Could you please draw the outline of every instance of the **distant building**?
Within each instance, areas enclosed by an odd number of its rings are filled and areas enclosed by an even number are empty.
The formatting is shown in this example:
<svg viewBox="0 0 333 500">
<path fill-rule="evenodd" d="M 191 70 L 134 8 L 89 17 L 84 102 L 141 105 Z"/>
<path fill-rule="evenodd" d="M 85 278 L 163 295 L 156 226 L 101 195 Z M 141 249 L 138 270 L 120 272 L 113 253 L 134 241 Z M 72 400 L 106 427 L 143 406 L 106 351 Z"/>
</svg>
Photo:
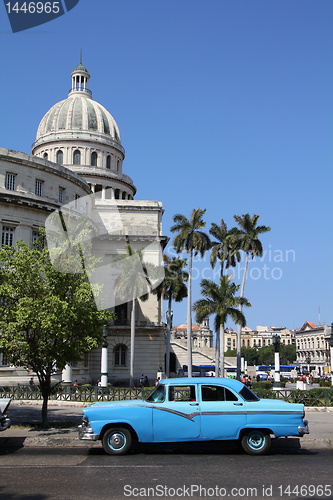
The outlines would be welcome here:
<svg viewBox="0 0 333 500">
<path fill-rule="evenodd" d="M 331 328 L 325 324 L 320 325 L 316 325 L 312 322 L 306 321 L 300 329 L 295 331 L 297 364 L 304 370 L 308 370 L 310 367 L 310 372 L 318 376 L 328 374 L 330 361 L 330 352 L 328 340 L 331 333 Z"/>
<path fill-rule="evenodd" d="M 255 331 L 250 329 L 252 328 L 246 327 L 242 328 L 241 335 L 241 347 L 252 348 L 257 348 L 259 349 L 273 344 L 273 337 L 277 334 L 280 338 L 282 343 L 286 345 L 295 344 L 295 337 L 293 332 L 284 327 L 277 327 L 273 326 L 269 327 L 265 326 L 257 326 Z M 225 351 L 232 350 L 237 348 L 237 332 L 230 328 L 226 330 L 225 341 Z"/>
<path fill-rule="evenodd" d="M 192 362 L 194 366 L 207 365 L 215 365 L 215 346 L 213 346 L 213 333 L 209 327 L 209 320 L 205 319 L 201 324 L 192 324 Z M 170 371 L 176 375 L 187 363 L 187 324 L 181 324 L 171 329 L 171 356 Z M 225 358 L 225 369 L 235 367 L 236 363 L 236 358 Z"/>
</svg>

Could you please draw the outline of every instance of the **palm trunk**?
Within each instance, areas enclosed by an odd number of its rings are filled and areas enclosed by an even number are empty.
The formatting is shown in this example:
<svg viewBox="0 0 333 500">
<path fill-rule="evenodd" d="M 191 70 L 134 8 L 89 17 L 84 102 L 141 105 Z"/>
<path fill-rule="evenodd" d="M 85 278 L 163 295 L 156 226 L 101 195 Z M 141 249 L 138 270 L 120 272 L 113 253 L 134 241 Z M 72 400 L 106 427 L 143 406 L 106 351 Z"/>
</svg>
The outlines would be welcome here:
<svg viewBox="0 0 333 500">
<path fill-rule="evenodd" d="M 237 333 L 237 380 L 241 380 L 241 328 L 242 328 L 240 324 L 238 324 Z M 247 252 L 246 255 L 245 265 L 242 283 L 241 288 L 240 297 L 243 298 L 244 294 L 245 283 L 247 271 L 249 254 Z M 242 306 L 240 303 L 239 307 L 239 311 L 242 312 Z"/>
<path fill-rule="evenodd" d="M 215 356 L 215 377 L 219 377 L 220 375 L 220 331 L 216 331 L 216 337 Z"/>
<path fill-rule="evenodd" d="M 168 304 L 168 311 L 167 326 L 166 347 L 166 377 L 168 378 L 170 374 L 170 344 L 171 324 L 171 313 L 172 297 L 170 293 Z"/>
<path fill-rule="evenodd" d="M 134 387 L 134 360 L 135 340 L 135 313 L 136 299 L 132 300 L 131 322 L 131 344 L 130 365 L 130 387 Z"/>
<path fill-rule="evenodd" d="M 188 373 L 188 377 L 192 377 L 192 347 L 191 338 L 192 328 L 191 305 L 191 283 L 192 267 L 193 251 L 191 248 L 190 255 L 189 273 L 188 286 L 188 292 L 187 315 L 187 355 Z"/>
<path fill-rule="evenodd" d="M 225 362 L 224 358 L 225 340 L 225 336 L 224 325 L 222 324 L 220 324 L 220 352 L 221 372 L 221 377 L 225 377 L 225 370 L 224 366 Z"/>
<path fill-rule="evenodd" d="M 220 336 L 221 327 L 216 333 L 215 357 L 216 361 L 215 362 L 215 377 L 219 377 L 221 376 L 220 369 L 221 363 L 220 365 L 221 359 L 221 334 Z M 220 279 L 220 285 L 223 277 L 223 262 L 221 259 L 220 264 L 221 264 Z M 223 369 L 223 364 L 222 366 L 222 371 Z"/>
</svg>

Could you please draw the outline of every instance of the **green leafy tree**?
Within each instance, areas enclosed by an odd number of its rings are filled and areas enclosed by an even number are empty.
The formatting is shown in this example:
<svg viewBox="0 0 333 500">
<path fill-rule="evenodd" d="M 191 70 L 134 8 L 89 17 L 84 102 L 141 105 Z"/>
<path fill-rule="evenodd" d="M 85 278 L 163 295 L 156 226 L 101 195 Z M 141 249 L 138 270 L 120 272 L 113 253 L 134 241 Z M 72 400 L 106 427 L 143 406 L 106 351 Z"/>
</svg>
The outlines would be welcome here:
<svg viewBox="0 0 333 500">
<path fill-rule="evenodd" d="M 48 399 L 52 392 L 51 376 L 70 363 L 80 361 L 85 353 L 101 345 L 102 327 L 112 319 L 112 314 L 106 311 L 98 311 L 95 304 L 91 286 L 88 281 L 86 270 L 81 264 L 81 274 L 65 274 L 54 269 L 49 258 L 48 250 L 40 244 L 33 248 L 23 242 L 18 242 L 16 247 L 3 246 L 0 250 L 0 347 L 6 352 L 9 362 L 16 366 L 29 367 L 36 373 L 43 399 L 42 412 L 42 422 L 47 423 L 47 409 Z M 95 286 L 95 294 L 101 292 L 101 287 Z M 95 264 L 86 262 L 86 268 Z"/>
<path fill-rule="evenodd" d="M 240 323 L 243 327 L 247 324 L 244 315 L 237 307 L 240 305 L 251 307 L 251 303 L 244 297 L 235 296 L 240 286 L 228 280 L 228 276 L 222 276 L 219 285 L 212 281 L 206 279 L 201 281 L 201 293 L 204 298 L 197 300 L 192 308 L 196 314 L 197 321 L 201 321 L 210 315 L 215 313 L 215 320 L 214 324 L 216 335 L 216 376 L 220 376 L 220 372 L 224 377 L 224 357 L 225 335 L 225 322 L 229 316 L 236 324 Z"/>
<path fill-rule="evenodd" d="M 210 240 L 208 235 L 202 231 L 207 223 L 203 221 L 203 216 L 206 211 L 199 208 L 193 210 L 190 219 L 187 219 L 184 215 L 176 214 L 173 218 L 174 224 L 170 229 L 172 233 L 177 233 L 173 241 L 173 245 L 177 252 L 181 253 L 185 250 L 189 255 L 189 268 L 188 291 L 187 316 L 187 351 L 188 377 L 192 377 L 192 344 L 191 340 L 192 326 L 192 318 L 191 314 L 192 306 L 192 287 L 191 289 L 193 256 L 196 256 L 199 252 L 202 258 L 205 253 L 210 247 Z"/>
<path fill-rule="evenodd" d="M 172 314 L 172 301 L 181 302 L 187 295 L 187 288 L 185 282 L 188 281 L 188 273 L 183 269 L 187 264 L 187 259 L 181 259 L 178 257 L 170 257 L 164 254 L 163 258 L 164 262 L 165 276 L 163 281 L 154 291 L 158 296 L 158 297 L 168 301 L 167 322 L 166 354 L 166 376 L 169 377 L 170 371 L 170 338 Z"/>
<path fill-rule="evenodd" d="M 296 359 L 296 346 L 297 345 L 293 344 L 286 345 L 282 343 L 280 345 L 280 364 L 294 364 Z"/>
<path fill-rule="evenodd" d="M 260 235 L 271 230 L 271 228 L 267 226 L 256 226 L 260 215 L 254 215 L 251 217 L 247 212 L 247 214 L 240 216 L 235 215 L 234 218 L 239 227 L 236 238 L 238 249 L 244 251 L 246 255 L 244 271 L 241 288 L 240 296 L 243 298 L 249 257 L 253 258 L 257 256 L 261 258 L 263 250 L 262 244 L 259 238 Z M 237 378 L 240 379 L 241 363 L 241 327 L 239 324 L 237 332 Z M 242 312 L 242 307 L 240 304 L 239 308 Z"/>
<path fill-rule="evenodd" d="M 275 359 L 275 353 L 273 344 L 268 346 L 265 346 L 260 348 L 258 352 L 259 353 L 258 358 L 258 364 L 267 365 L 274 365 Z"/>
<path fill-rule="evenodd" d="M 245 358 L 247 360 L 248 366 L 253 366 L 257 364 L 258 360 L 259 352 L 257 348 L 246 347 L 242 347 L 241 350 L 241 357 Z M 233 350 L 228 350 L 225 352 L 225 356 L 228 357 L 236 357 L 237 355 L 237 349 L 231 349 Z"/>
</svg>

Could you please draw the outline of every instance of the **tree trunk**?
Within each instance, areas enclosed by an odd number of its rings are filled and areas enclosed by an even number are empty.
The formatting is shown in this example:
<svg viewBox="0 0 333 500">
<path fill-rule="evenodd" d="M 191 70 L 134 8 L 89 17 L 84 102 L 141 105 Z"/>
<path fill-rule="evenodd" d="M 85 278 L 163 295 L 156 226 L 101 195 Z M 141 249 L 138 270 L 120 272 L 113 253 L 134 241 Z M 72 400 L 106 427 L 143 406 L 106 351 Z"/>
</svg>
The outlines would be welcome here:
<svg viewBox="0 0 333 500">
<path fill-rule="evenodd" d="M 166 377 L 168 378 L 170 374 L 170 344 L 171 324 L 171 310 L 172 300 L 171 293 L 169 297 L 168 308 L 167 328 L 166 345 L 166 367 L 165 365 L 166 373 Z"/>
<path fill-rule="evenodd" d="M 238 324 L 237 333 L 237 380 L 241 380 L 241 328 L 242 328 L 240 324 Z M 241 288 L 240 297 L 243 298 L 244 294 L 245 283 L 247 271 L 249 254 L 247 252 L 246 255 L 245 265 L 242 283 Z M 242 306 L 240 303 L 239 307 L 239 311 L 242 312 Z"/>
<path fill-rule="evenodd" d="M 132 300 L 131 322 L 131 343 L 130 364 L 130 387 L 134 387 L 134 360 L 135 340 L 135 319 L 136 299 Z"/>
<path fill-rule="evenodd" d="M 43 399 L 42 408 L 42 425 L 46 425 L 48 421 L 48 399 L 51 392 L 51 376 L 47 374 L 42 371 L 35 370 L 36 375 L 37 374 L 39 382 L 40 390 Z"/>
<path fill-rule="evenodd" d="M 224 356 L 225 342 L 225 336 L 224 325 L 222 324 L 220 324 L 220 353 L 221 373 L 221 377 L 225 377 L 225 366 L 224 368 L 225 362 Z"/>
<path fill-rule="evenodd" d="M 48 410 L 48 393 L 45 393 L 43 390 L 42 394 L 43 398 L 42 411 L 42 424 L 45 425 L 47 424 L 48 420 L 47 412 Z"/>
<path fill-rule="evenodd" d="M 190 253 L 189 275 L 188 284 L 188 292 L 187 315 L 187 355 L 188 373 L 188 377 L 192 377 L 192 347 L 191 338 L 192 328 L 191 305 L 191 289 L 192 267 L 193 251 L 191 248 Z"/>
<path fill-rule="evenodd" d="M 219 377 L 220 375 L 220 331 L 216 331 L 216 337 L 215 356 L 215 377 Z"/>
</svg>

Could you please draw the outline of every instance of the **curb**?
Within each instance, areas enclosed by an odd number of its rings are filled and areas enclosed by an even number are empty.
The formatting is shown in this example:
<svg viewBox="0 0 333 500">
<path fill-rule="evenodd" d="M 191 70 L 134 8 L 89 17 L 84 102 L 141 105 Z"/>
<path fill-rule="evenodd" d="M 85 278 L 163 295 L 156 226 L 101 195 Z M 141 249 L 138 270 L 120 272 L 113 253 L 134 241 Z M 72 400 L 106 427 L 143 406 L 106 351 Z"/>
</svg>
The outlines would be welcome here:
<svg viewBox="0 0 333 500">
<path fill-rule="evenodd" d="M 7 448 L 15 449 L 24 448 L 102 448 L 101 441 L 83 441 L 79 439 L 76 428 L 70 429 L 52 429 L 45 431 L 31 430 L 35 435 L 27 437 L 26 433 L 19 430 L 13 430 L 18 435 L 0 437 L 0 448 Z M 316 449 L 333 449 L 333 439 L 327 438 L 308 438 L 289 437 L 285 438 L 272 439 L 272 446 L 276 449 L 288 449 L 286 448 L 307 450 Z M 223 441 L 224 444 L 229 441 Z"/>
</svg>

